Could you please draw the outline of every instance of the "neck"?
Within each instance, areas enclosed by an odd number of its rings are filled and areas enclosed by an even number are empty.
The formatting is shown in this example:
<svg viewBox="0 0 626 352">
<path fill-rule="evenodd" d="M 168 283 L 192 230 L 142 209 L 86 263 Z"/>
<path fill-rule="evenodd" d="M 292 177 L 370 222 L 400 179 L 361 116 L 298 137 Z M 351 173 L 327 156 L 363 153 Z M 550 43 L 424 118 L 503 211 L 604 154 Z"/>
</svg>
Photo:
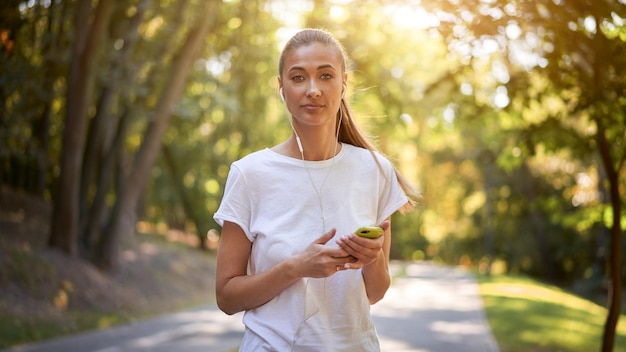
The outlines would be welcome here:
<svg viewBox="0 0 626 352">
<path fill-rule="evenodd" d="M 310 126 L 307 128 L 299 128 L 296 121 L 293 126 L 294 130 L 288 142 L 297 152 L 299 157 L 305 160 L 313 161 L 328 160 L 335 156 L 341 148 L 335 128 L 335 123 L 322 125 L 314 127 Z M 299 138 L 300 146 L 298 144 L 298 136 Z M 302 150 L 299 150 L 301 145 Z"/>
<path fill-rule="evenodd" d="M 341 150 L 341 145 L 334 137 L 334 136 L 326 138 L 321 138 L 308 134 L 302 135 L 298 134 L 300 139 L 304 155 L 300 152 L 295 134 L 292 134 L 291 138 L 287 142 L 289 145 L 291 150 L 296 154 L 298 158 L 302 158 L 309 161 L 318 161 L 331 159 L 333 157 Z"/>
</svg>

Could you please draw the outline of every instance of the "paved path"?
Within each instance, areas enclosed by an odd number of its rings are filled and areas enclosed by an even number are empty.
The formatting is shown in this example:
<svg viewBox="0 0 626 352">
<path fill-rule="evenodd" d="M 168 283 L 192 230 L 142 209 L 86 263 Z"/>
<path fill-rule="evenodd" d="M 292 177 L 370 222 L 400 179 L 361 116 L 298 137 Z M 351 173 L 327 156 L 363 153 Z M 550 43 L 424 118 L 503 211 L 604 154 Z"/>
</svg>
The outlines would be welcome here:
<svg viewBox="0 0 626 352">
<path fill-rule="evenodd" d="M 372 313 L 380 337 L 382 352 L 495 352 L 499 351 L 487 322 L 477 284 L 472 275 L 463 269 L 446 267 L 427 263 L 418 263 L 400 267 L 392 265 L 392 270 L 405 270 L 404 276 L 394 280 L 392 285 L 382 301 L 372 306 Z"/>
<path fill-rule="evenodd" d="M 462 269 L 439 266 L 427 263 L 417 263 L 404 266 L 394 265 L 392 270 L 406 274 L 395 280 L 384 299 L 371 308 L 384 352 L 497 352 L 498 348 L 487 325 L 477 285 L 471 275 Z M 236 350 L 242 334 L 241 314 L 227 316 L 213 306 L 201 309 L 178 313 L 130 325 L 99 331 L 90 332 L 6 350 L 4 352 L 201 352 L 230 352 Z"/>
</svg>

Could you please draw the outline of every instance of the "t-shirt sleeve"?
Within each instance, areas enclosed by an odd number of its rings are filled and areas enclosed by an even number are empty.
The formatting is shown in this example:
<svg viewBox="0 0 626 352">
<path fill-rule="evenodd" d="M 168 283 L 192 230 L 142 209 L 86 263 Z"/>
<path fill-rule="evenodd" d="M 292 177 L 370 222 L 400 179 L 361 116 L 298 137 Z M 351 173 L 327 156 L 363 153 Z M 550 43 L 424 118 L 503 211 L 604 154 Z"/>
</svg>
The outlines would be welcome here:
<svg viewBox="0 0 626 352">
<path fill-rule="evenodd" d="M 409 200 L 398 180 L 395 170 L 390 161 L 380 155 L 377 155 L 380 161 L 385 175 L 381 179 L 382 184 L 380 188 L 379 199 L 379 207 L 377 223 L 380 223 L 390 216 L 407 203 Z"/>
<path fill-rule="evenodd" d="M 244 175 L 234 163 L 230 168 L 225 187 L 224 194 L 219 207 L 217 211 L 214 215 L 214 220 L 222 227 L 225 221 L 232 222 L 240 226 L 250 241 L 254 240 L 250 230 L 250 220 L 251 210 L 248 187 Z"/>
</svg>

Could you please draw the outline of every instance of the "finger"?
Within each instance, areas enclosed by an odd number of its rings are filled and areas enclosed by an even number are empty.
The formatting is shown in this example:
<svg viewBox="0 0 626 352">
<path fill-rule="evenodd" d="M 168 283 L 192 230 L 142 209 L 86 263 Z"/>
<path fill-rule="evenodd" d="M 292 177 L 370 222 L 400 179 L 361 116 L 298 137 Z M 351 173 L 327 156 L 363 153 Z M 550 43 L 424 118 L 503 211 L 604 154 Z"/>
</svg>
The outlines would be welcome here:
<svg viewBox="0 0 626 352">
<path fill-rule="evenodd" d="M 360 261 L 364 262 L 368 262 L 375 258 L 378 254 L 382 247 L 383 238 L 373 239 L 369 239 L 361 238 L 355 235 L 347 235 L 342 237 L 341 241 L 339 243 L 340 247 L 344 249 L 348 253 L 356 258 Z"/>
<path fill-rule="evenodd" d="M 341 237 L 338 241 L 338 243 L 342 248 L 346 249 L 350 249 L 357 252 L 361 252 L 365 250 L 378 248 L 381 238 L 371 239 L 367 238 L 363 238 L 359 236 L 353 234 L 349 234 Z"/>
<path fill-rule="evenodd" d="M 336 229 L 333 228 L 328 232 L 324 234 L 318 238 L 312 243 L 316 244 L 326 244 L 329 240 L 333 238 L 336 232 Z"/>
<path fill-rule="evenodd" d="M 349 255 L 343 248 L 339 247 L 332 247 L 327 249 L 329 250 L 326 252 L 329 256 L 333 258 L 342 259 L 348 257 Z"/>
<path fill-rule="evenodd" d="M 342 266 L 347 270 L 352 269 L 358 269 L 364 267 L 364 263 L 359 261 L 354 261 L 356 262 L 346 263 Z"/>
<path fill-rule="evenodd" d="M 332 263 L 339 266 L 342 266 L 347 263 L 352 263 L 357 261 L 357 258 L 351 255 L 347 255 L 345 256 L 339 257 L 335 257 Z"/>
<path fill-rule="evenodd" d="M 335 265 L 335 269 L 337 272 L 340 271 L 352 269 L 357 269 L 363 266 L 363 264 L 359 262 L 356 258 L 350 256 L 345 258 L 351 258 L 350 261 L 339 263 Z"/>
<path fill-rule="evenodd" d="M 349 252 L 359 252 L 359 251 L 363 246 L 358 243 L 356 237 L 359 237 L 355 235 L 345 235 L 340 237 L 337 241 L 340 247 L 341 248 Z"/>
</svg>

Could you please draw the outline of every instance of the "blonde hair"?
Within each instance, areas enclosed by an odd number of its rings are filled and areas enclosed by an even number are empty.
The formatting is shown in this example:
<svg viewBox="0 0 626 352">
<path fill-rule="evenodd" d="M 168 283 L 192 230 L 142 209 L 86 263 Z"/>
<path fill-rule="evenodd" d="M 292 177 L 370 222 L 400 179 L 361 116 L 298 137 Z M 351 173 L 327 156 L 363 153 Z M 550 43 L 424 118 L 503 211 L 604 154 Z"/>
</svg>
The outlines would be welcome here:
<svg viewBox="0 0 626 352">
<path fill-rule="evenodd" d="M 278 68 L 279 72 L 279 77 L 282 79 L 285 57 L 291 52 L 301 47 L 309 45 L 313 43 L 320 43 L 335 51 L 341 59 L 342 71 L 346 72 L 349 60 L 346 51 L 339 41 L 329 32 L 319 29 L 305 29 L 295 34 L 286 44 L 279 58 Z M 371 141 L 366 134 L 355 122 L 352 111 L 346 99 L 342 97 L 340 108 L 337 115 L 337 125 L 341 119 L 338 135 L 339 141 L 345 143 L 364 148 L 370 151 L 375 161 L 380 167 L 380 163 L 374 152 L 384 155 Z M 394 166 L 394 170 L 398 181 L 404 191 L 410 196 L 419 196 L 413 188 Z M 413 208 L 415 204 L 414 200 L 409 197 L 409 201 L 399 210 L 403 213 L 407 212 Z"/>
</svg>

